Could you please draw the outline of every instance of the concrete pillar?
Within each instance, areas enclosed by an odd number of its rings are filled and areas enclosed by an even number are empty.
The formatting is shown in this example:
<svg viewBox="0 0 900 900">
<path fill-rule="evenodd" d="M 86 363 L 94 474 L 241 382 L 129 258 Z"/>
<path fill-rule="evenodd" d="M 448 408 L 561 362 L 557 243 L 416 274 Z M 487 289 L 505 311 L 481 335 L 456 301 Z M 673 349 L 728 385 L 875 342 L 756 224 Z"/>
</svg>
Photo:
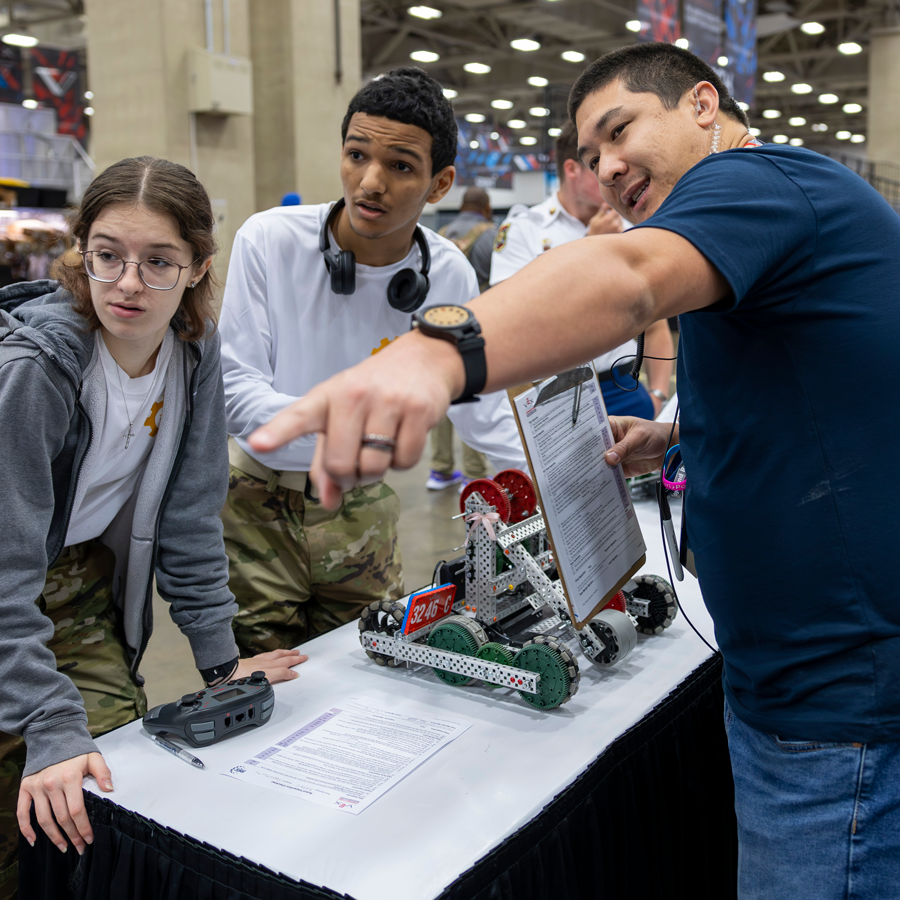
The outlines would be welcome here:
<svg viewBox="0 0 900 900">
<path fill-rule="evenodd" d="M 318 203 L 341 197 L 339 166 L 341 144 L 340 129 L 347 105 L 361 84 L 360 0 L 250 0 L 250 39 L 254 70 L 254 148 L 256 163 L 256 197 L 259 210 L 278 205 L 286 192 L 295 191 L 302 195 L 304 203 Z"/>
<path fill-rule="evenodd" d="M 187 49 L 207 46 L 204 0 L 86 0 L 87 62 L 95 112 L 91 125 L 91 152 L 99 170 L 124 157 L 154 154 L 192 168 L 211 196 L 219 225 L 220 251 L 213 265 L 223 283 L 235 230 L 256 210 L 252 116 L 188 113 Z M 213 1 L 214 51 L 223 53 L 225 32 L 223 9 L 229 10 L 230 54 L 241 57 L 250 57 L 248 0 Z"/>
<path fill-rule="evenodd" d="M 900 107 L 900 26 L 872 29 L 869 56 L 868 135 L 866 147 L 868 158 L 874 161 L 886 161 L 900 166 L 900 117 L 897 112 Z"/>
</svg>

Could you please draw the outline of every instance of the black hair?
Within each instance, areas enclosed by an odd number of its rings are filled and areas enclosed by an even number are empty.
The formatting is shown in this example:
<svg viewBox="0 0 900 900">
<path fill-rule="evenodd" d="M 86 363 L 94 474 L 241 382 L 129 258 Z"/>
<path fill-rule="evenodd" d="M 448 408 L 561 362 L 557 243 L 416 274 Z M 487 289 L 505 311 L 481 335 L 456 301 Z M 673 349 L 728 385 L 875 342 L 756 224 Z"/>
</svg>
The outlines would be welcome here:
<svg viewBox="0 0 900 900">
<path fill-rule="evenodd" d="M 667 110 L 674 110 L 685 94 L 701 81 L 708 81 L 719 94 L 719 106 L 723 113 L 748 128 L 750 120 L 729 93 L 723 82 L 711 67 L 697 56 L 672 44 L 660 42 L 649 42 L 628 46 L 611 52 L 598 59 L 585 70 L 572 87 L 568 101 L 568 113 L 573 122 L 579 108 L 588 95 L 603 88 L 618 78 L 632 93 L 653 93 Z"/>
<path fill-rule="evenodd" d="M 564 162 L 570 159 L 575 160 L 580 165 L 582 164 L 578 153 L 578 135 L 574 122 L 570 120 L 565 123 L 555 141 L 555 162 L 559 183 L 562 184 L 565 180 Z"/>
<path fill-rule="evenodd" d="M 458 130 L 452 106 L 444 96 L 440 84 L 418 67 L 401 67 L 377 77 L 361 88 L 351 100 L 342 124 L 342 144 L 346 139 L 350 119 L 356 113 L 384 117 L 404 124 L 417 126 L 431 135 L 432 176 L 454 163 L 457 150 Z"/>
</svg>

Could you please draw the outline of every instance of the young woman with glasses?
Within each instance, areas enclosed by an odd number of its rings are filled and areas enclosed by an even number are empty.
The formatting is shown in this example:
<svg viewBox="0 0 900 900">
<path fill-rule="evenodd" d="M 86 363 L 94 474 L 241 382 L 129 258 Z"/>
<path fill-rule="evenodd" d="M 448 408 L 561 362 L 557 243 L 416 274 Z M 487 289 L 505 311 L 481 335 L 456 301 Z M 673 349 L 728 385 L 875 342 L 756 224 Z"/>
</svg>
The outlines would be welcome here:
<svg viewBox="0 0 900 900">
<path fill-rule="evenodd" d="M 79 854 L 93 838 L 82 800 L 82 777 L 92 775 L 104 790 L 112 790 L 112 778 L 91 737 L 140 717 L 147 709 L 138 669 L 151 632 L 153 582 L 191 645 L 198 669 L 208 685 L 263 669 L 272 682 L 297 677 L 291 668 L 307 657 L 284 649 L 240 661 L 230 626 L 236 607 L 227 586 L 228 569 L 219 515 L 227 490 L 228 464 L 218 337 L 214 327 L 211 261 L 215 250 L 214 221 L 207 193 L 189 170 L 164 160 L 146 157 L 124 160 L 106 169 L 88 188 L 72 225 L 79 249 L 56 264 L 57 280 L 14 285 L 0 292 L 0 459 L 0 493 L 5 501 L 0 523 L 0 899 L 15 893 L 17 826 L 33 845 L 32 806 L 38 823 L 63 853 L 69 840 Z"/>
</svg>

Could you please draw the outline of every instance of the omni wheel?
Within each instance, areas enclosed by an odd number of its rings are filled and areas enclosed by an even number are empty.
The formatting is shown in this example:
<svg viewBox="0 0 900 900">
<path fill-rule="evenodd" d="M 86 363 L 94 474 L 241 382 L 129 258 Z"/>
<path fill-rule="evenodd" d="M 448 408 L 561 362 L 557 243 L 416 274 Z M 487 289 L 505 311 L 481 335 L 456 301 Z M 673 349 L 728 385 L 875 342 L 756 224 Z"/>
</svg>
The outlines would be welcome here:
<svg viewBox="0 0 900 900">
<path fill-rule="evenodd" d="M 633 577 L 633 581 L 637 584 L 637 589 L 631 595 L 638 599 L 649 601 L 649 616 L 636 616 L 638 630 L 645 634 L 660 634 L 671 625 L 677 614 L 677 605 L 672 588 L 668 581 L 658 576 L 652 575 L 641 575 Z"/>
<path fill-rule="evenodd" d="M 405 613 L 405 609 L 399 602 L 383 600 L 379 601 L 375 600 L 363 609 L 358 625 L 360 633 L 360 641 L 368 657 L 373 660 L 379 665 L 384 666 L 396 667 L 401 665 L 402 661 L 390 656 L 375 651 L 367 647 L 366 640 L 362 636 L 362 632 L 371 631 L 391 637 L 400 629 Z"/>
<path fill-rule="evenodd" d="M 533 694 L 525 691 L 518 691 L 521 698 L 534 707 L 541 709 L 550 709 L 555 708 L 566 702 L 576 693 L 580 680 L 580 673 L 576 660 L 567 647 L 555 638 L 547 636 L 539 636 L 524 644 L 516 654 L 513 664 L 516 668 L 541 675 L 537 693 Z"/>
<path fill-rule="evenodd" d="M 502 522 L 507 523 L 510 517 L 510 503 L 506 493 L 494 480 L 485 478 L 472 480 L 463 490 L 460 495 L 460 512 L 466 513 L 465 503 L 467 498 L 476 492 L 480 494 L 484 501 L 493 507 L 499 515 Z"/>
<path fill-rule="evenodd" d="M 600 667 L 608 667 L 622 661 L 634 648 L 637 642 L 637 632 L 629 616 L 617 610 L 608 608 L 600 611 L 587 625 L 602 642 L 604 649 L 592 657 L 591 662 Z M 582 647 L 586 647 L 586 638 L 581 640 Z"/>
<path fill-rule="evenodd" d="M 493 480 L 503 489 L 507 492 L 511 510 L 509 522 L 514 524 L 531 517 L 537 509 L 537 495 L 532 480 L 529 475 L 518 469 L 506 469 L 496 474 Z"/>
<path fill-rule="evenodd" d="M 468 656 L 476 656 L 481 647 L 487 643 L 487 636 L 482 627 L 476 621 L 465 616 L 454 615 L 446 618 L 428 635 L 427 644 L 437 650 L 451 651 Z M 465 686 L 475 683 L 477 679 L 467 675 L 440 669 L 435 667 L 433 671 L 443 682 L 455 686 Z"/>
</svg>

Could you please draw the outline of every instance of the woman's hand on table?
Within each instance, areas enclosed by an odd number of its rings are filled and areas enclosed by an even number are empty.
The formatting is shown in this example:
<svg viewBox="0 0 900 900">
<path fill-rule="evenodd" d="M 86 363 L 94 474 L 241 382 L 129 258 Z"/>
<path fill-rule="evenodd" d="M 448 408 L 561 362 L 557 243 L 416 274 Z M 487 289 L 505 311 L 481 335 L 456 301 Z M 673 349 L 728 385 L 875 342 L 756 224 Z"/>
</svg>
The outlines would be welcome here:
<svg viewBox="0 0 900 900">
<path fill-rule="evenodd" d="M 248 677 L 255 671 L 263 671 L 271 684 L 288 681 L 299 677 L 299 673 L 295 672 L 292 667 L 307 661 L 308 656 L 296 649 L 292 650 L 280 649 L 258 654 L 252 657 L 240 660 L 237 668 L 231 679 Z"/>
<path fill-rule="evenodd" d="M 94 777 L 102 791 L 113 791 L 111 774 L 100 752 L 91 752 L 47 767 L 22 779 L 17 803 L 17 817 L 22 834 L 33 847 L 37 836 L 31 825 L 30 810 L 33 801 L 37 821 L 48 837 L 63 853 L 68 849 L 63 831 L 80 855 L 86 846 L 93 842 L 93 832 L 86 812 L 81 783 L 86 775 Z"/>
</svg>

